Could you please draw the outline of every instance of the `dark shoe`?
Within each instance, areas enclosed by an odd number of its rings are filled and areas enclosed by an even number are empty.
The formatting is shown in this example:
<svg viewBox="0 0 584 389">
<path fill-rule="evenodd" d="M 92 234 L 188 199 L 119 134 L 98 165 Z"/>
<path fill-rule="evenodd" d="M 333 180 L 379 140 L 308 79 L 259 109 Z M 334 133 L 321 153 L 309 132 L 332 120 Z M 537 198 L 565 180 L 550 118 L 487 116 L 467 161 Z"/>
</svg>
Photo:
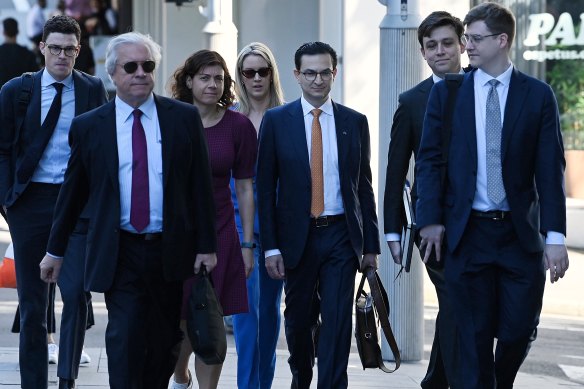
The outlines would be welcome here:
<svg viewBox="0 0 584 389">
<path fill-rule="evenodd" d="M 61 389 L 68 389 L 75 388 L 75 380 L 71 379 L 69 379 L 59 378 L 59 384 L 58 388 Z"/>
</svg>

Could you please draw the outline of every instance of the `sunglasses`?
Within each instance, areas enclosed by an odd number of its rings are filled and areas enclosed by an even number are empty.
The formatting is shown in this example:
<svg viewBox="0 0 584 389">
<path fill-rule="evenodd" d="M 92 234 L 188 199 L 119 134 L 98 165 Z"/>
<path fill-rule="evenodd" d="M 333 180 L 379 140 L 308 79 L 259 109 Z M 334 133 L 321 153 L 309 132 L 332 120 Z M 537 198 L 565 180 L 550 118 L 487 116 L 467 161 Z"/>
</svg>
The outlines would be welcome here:
<svg viewBox="0 0 584 389">
<path fill-rule="evenodd" d="M 241 70 L 241 74 L 246 78 L 250 79 L 255 78 L 256 73 L 257 74 L 262 78 L 264 78 L 268 76 L 271 72 L 271 68 L 267 67 L 263 67 L 256 70 L 252 69 L 245 69 Z"/>
<path fill-rule="evenodd" d="M 141 63 L 140 62 L 132 61 L 126 63 L 122 65 L 121 65 L 126 73 L 131 74 L 135 73 L 137 70 L 139 65 L 140 65 L 145 73 L 150 73 L 154 71 L 155 67 L 156 66 L 154 61 L 152 61 L 148 60 Z"/>
</svg>

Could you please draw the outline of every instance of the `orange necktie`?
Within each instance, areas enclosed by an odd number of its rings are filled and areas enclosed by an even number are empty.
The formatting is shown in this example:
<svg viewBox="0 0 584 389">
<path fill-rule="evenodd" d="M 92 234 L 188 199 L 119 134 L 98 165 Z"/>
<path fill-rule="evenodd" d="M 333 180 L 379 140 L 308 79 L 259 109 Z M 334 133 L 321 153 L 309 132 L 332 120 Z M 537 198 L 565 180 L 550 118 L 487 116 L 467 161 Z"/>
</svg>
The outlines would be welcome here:
<svg viewBox="0 0 584 389">
<path fill-rule="evenodd" d="M 322 132 L 319 120 L 319 116 L 323 112 L 319 109 L 313 109 L 311 112 L 313 116 L 311 140 L 311 175 L 312 185 L 311 208 L 311 215 L 314 217 L 319 217 L 324 210 L 324 198 L 323 175 L 323 161 L 322 138 Z"/>
</svg>

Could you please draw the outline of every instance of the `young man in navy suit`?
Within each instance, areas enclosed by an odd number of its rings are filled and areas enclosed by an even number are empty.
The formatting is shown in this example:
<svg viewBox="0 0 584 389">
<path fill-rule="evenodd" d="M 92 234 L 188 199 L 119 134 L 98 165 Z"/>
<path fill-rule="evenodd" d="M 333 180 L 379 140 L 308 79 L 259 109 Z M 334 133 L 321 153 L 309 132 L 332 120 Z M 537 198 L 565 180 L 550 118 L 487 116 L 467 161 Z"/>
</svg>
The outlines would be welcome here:
<svg viewBox="0 0 584 389">
<path fill-rule="evenodd" d="M 32 76 L 32 92 L 26 110 L 22 112 L 20 98 L 24 84 L 18 76 L 2 86 L 0 97 L 0 198 L 8 223 L 14 246 L 20 313 L 20 333 L 19 358 L 22 388 L 46 388 L 48 384 L 48 366 L 46 317 L 48 286 L 39 279 L 38 267 L 46 251 L 57 196 L 62 185 L 70 153 L 68 141 L 69 130 L 72 118 L 103 104 L 108 100 L 102 80 L 72 69 L 80 48 L 80 27 L 72 17 L 56 16 L 45 23 L 39 48 L 45 60 L 45 68 Z M 59 388 L 74 387 L 85 335 L 89 294 L 84 292 L 82 275 L 84 264 L 86 219 L 81 218 L 65 254 L 69 259 L 59 284 L 64 305 L 61 324 L 59 365 L 57 373 L 60 378 Z M 17 121 L 25 116 L 21 127 Z"/>
<path fill-rule="evenodd" d="M 466 74 L 457 97 L 452 124 L 446 183 L 442 188 L 440 175 L 442 114 L 447 92 L 445 84 L 440 82 L 431 91 L 417 163 L 418 200 L 417 205 L 417 220 L 421 229 L 422 247 L 426 249 L 425 261 L 433 249 L 440 260 L 445 260 L 445 274 L 449 295 L 453 302 L 459 332 L 460 378 L 465 388 L 511 388 L 518 370 L 528 350 L 531 338 L 537 326 L 542 304 L 546 270 L 550 269 L 550 281 L 554 283 L 564 276 L 569 264 L 565 243 L 566 215 L 563 177 L 565 165 L 557 104 L 552 90 L 548 85 L 516 70 L 508 57 L 515 33 L 515 19 L 510 10 L 496 3 L 483 3 L 471 9 L 465 18 L 467 46 L 470 64 L 478 70 Z M 441 253 L 441 244 L 444 239 L 446 251 Z M 494 356 L 493 351 L 495 337 L 497 341 Z"/>
<path fill-rule="evenodd" d="M 261 242 L 265 252 L 265 265 L 270 276 L 275 279 L 285 279 L 285 331 L 290 355 L 289 362 L 292 373 L 292 388 L 309 389 L 311 380 L 315 354 L 312 332 L 315 316 L 306 312 L 319 312 L 322 322 L 316 353 L 318 357 L 318 388 L 343 388 L 348 387 L 347 368 L 351 341 L 353 297 L 356 271 L 368 267 L 377 268 L 377 255 L 380 249 L 374 196 L 371 183 L 369 131 L 366 116 L 330 100 L 330 91 L 337 72 L 337 54 L 327 43 L 312 42 L 302 45 L 296 52 L 294 73 L 302 91 L 302 97 L 294 102 L 267 111 L 261 123 L 257 179 Z"/>
<path fill-rule="evenodd" d="M 400 240 L 402 226 L 406 223 L 403 219 L 403 189 L 412 153 L 417 155 L 421 137 L 426 105 L 432 86 L 444 78 L 445 73 L 461 73 L 461 55 L 464 51 L 464 26 L 459 19 L 444 11 L 435 11 L 423 20 L 418 29 L 418 38 L 422 55 L 432 71 L 431 76 L 399 96 L 399 105 L 394 115 L 391 133 L 391 141 L 389 145 L 384 204 L 384 226 L 385 236 L 395 264 L 402 264 L 402 257 Z M 427 264 L 426 268 L 429 276 L 436 289 L 440 310 L 436 318 L 435 333 L 427 373 L 421 383 L 422 388 L 443 389 L 460 387 L 453 382 L 456 370 L 455 359 L 455 344 L 456 328 L 452 311 L 448 299 L 442 266 Z M 412 199 L 415 205 L 416 197 L 416 186 L 415 181 L 412 187 Z"/>
</svg>

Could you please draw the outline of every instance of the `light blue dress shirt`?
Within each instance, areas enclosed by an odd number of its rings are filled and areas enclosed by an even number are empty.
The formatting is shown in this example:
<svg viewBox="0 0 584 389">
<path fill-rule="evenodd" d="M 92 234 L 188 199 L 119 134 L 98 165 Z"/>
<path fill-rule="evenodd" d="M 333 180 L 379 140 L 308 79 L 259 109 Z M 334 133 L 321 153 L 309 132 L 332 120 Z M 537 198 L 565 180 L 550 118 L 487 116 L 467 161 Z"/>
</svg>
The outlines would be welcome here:
<svg viewBox="0 0 584 389">
<path fill-rule="evenodd" d="M 148 233 L 161 232 L 163 227 L 162 221 L 163 213 L 163 194 L 162 143 L 160 127 L 154 98 L 152 94 L 138 109 L 142 110 L 141 122 L 145 132 L 147 146 L 150 208 L 150 223 L 141 233 Z M 117 96 L 115 100 L 117 138 L 119 165 L 119 179 L 121 214 L 120 225 L 121 229 L 134 233 L 138 232 L 130 223 L 131 194 L 132 180 L 132 136 L 133 114 L 134 108 L 125 103 Z"/>
<path fill-rule="evenodd" d="M 68 137 L 71 123 L 75 115 L 75 91 L 74 87 L 73 76 L 71 74 L 60 83 L 64 84 L 62 94 L 62 102 L 60 115 L 53 133 L 40 159 L 31 179 L 32 182 L 55 184 L 62 184 L 65 172 L 71 151 L 68 141 Z M 41 126 L 47 115 L 56 93 L 56 89 L 52 84 L 57 82 L 47 71 L 43 71 L 41 78 Z"/>
</svg>

